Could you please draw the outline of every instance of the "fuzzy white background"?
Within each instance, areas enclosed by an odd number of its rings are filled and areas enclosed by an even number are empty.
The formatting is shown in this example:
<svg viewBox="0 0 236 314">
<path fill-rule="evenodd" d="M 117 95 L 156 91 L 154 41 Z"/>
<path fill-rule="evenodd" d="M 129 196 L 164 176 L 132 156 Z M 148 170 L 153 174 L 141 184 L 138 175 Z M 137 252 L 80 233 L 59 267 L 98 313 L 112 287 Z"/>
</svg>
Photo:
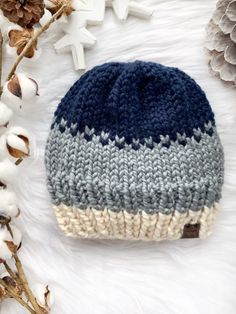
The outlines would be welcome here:
<svg viewBox="0 0 236 314">
<path fill-rule="evenodd" d="M 61 35 L 54 26 L 40 39 L 39 44 L 44 51 L 36 63 L 23 62 L 19 69 L 27 72 L 38 81 L 40 88 L 40 96 L 36 102 L 29 105 L 15 118 L 15 122 L 29 129 L 35 138 L 37 147 L 30 160 L 23 162 L 19 178 L 15 185 L 18 193 L 22 215 L 19 223 L 24 232 L 23 246 L 20 255 L 31 283 L 40 282 L 49 284 L 55 295 L 55 304 L 51 314 L 154 314 L 236 314 L 236 117 L 236 89 L 227 86 L 209 73 L 206 54 L 203 50 L 206 25 L 211 16 L 215 6 L 215 0 L 142 0 L 141 2 L 156 9 L 151 21 L 144 21 L 130 16 L 125 24 L 119 23 L 111 9 L 107 10 L 103 25 L 88 28 L 97 38 L 98 42 L 94 48 L 86 53 L 88 69 L 108 61 L 128 61 L 139 59 L 157 62 L 172 66 L 178 66 L 192 76 L 206 92 L 215 113 L 219 132 L 225 151 L 225 183 L 223 192 L 222 207 L 212 236 L 206 240 L 180 240 L 176 242 L 148 243 L 137 242 L 76 240 L 65 238 L 57 226 L 45 183 L 44 148 L 54 111 L 61 98 L 82 73 L 74 72 L 72 58 L 69 53 L 56 54 L 52 45 Z M 20 314 L 25 312 L 12 301 L 8 301 L 0 306 L 0 314 Z M 5 75 L 14 61 L 5 55 L 4 69 Z"/>
</svg>

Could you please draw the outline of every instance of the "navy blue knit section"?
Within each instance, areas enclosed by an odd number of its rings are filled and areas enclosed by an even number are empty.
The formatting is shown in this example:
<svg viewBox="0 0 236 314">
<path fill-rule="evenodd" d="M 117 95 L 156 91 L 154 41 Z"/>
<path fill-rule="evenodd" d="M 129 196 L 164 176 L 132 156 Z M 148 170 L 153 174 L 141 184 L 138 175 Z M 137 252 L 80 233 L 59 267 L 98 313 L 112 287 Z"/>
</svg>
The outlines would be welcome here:
<svg viewBox="0 0 236 314">
<path fill-rule="evenodd" d="M 56 118 L 54 123 L 60 123 L 62 118 L 67 122 L 66 126 L 71 127 L 71 124 L 76 124 L 76 127 L 71 129 L 71 134 L 75 136 L 78 131 L 83 132 L 86 125 L 87 127 L 95 129 L 95 134 L 99 134 L 103 131 L 110 134 L 110 138 L 114 139 L 116 135 L 120 137 L 124 137 L 127 144 L 132 143 L 133 139 L 138 139 L 141 141 L 145 138 L 152 137 L 155 142 L 160 142 L 160 135 L 168 135 L 171 140 L 176 140 L 176 133 L 184 133 L 189 137 L 193 136 L 193 129 L 199 128 L 204 131 L 204 124 L 211 121 L 214 126 L 214 115 L 205 94 L 192 78 L 176 68 L 166 67 L 162 65 L 148 62 L 137 61 L 132 63 L 109 63 L 96 67 L 81 77 L 74 85 L 63 99 L 57 109 L 55 115 Z M 65 130 L 61 125 L 61 133 Z"/>
</svg>

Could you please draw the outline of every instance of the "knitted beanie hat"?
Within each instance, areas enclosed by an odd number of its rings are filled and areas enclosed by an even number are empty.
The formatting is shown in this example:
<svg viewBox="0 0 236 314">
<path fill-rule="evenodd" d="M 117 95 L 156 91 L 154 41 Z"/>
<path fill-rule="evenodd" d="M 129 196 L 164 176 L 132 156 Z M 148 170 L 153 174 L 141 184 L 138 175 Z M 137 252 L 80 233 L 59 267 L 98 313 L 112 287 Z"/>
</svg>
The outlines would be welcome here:
<svg viewBox="0 0 236 314">
<path fill-rule="evenodd" d="M 46 148 L 46 164 L 49 190 L 59 224 L 66 235 L 83 238 L 109 238 L 155 240 L 204 237 L 210 233 L 217 211 L 222 189 L 224 165 L 222 147 L 216 130 L 213 112 L 204 93 L 194 80 L 177 68 L 166 67 L 159 64 L 138 61 L 131 63 L 109 63 L 96 67 L 82 76 L 69 91 L 57 108 Z"/>
</svg>

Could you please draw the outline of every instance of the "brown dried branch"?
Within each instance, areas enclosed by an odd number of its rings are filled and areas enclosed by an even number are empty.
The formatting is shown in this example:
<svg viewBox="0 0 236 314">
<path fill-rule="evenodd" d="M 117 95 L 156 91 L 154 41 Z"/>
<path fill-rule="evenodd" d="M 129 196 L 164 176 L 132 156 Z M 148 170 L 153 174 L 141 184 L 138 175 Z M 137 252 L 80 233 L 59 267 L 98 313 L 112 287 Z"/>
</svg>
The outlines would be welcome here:
<svg viewBox="0 0 236 314">
<path fill-rule="evenodd" d="M 67 7 L 67 6 L 65 3 L 51 18 L 48 22 L 37 31 L 36 31 L 34 35 L 29 41 L 21 53 L 17 58 L 7 78 L 7 80 L 10 80 L 15 73 L 16 70 L 19 64 L 27 53 L 31 47 L 33 45 L 34 45 L 37 40 L 41 34 L 47 30 L 53 22 L 57 21 L 56 20 Z"/>
<path fill-rule="evenodd" d="M 27 281 L 23 268 L 20 260 L 17 254 L 14 254 L 13 256 L 18 273 L 19 278 L 30 303 L 31 303 L 34 309 L 37 314 L 42 314 L 42 312 L 31 290 Z"/>
<path fill-rule="evenodd" d="M 11 268 L 7 263 L 8 262 L 4 262 L 4 266 L 6 270 L 11 277 L 12 278 L 16 281 L 18 281 L 18 276 L 17 275 Z"/>
<path fill-rule="evenodd" d="M 2 93 L 2 87 L 1 83 L 2 79 L 2 68 L 3 52 L 3 48 L 2 50 L 3 46 L 3 38 L 1 30 L 0 31 L 0 97 Z"/>
<path fill-rule="evenodd" d="M 24 272 L 22 264 L 16 252 L 14 255 L 13 253 L 13 257 L 15 261 L 16 268 L 18 272 L 18 277 L 26 295 L 28 299 L 28 300 L 32 305 L 34 309 L 36 314 L 42 314 L 42 312 L 29 286 L 26 276 Z M 7 225 L 7 228 L 12 237 L 13 234 L 11 228 L 9 222 Z"/>
<path fill-rule="evenodd" d="M 0 278 L 0 284 L 5 288 L 9 295 L 10 296 L 13 298 L 24 307 L 25 307 L 30 313 L 35 314 L 37 313 L 24 301 L 22 297 L 15 293 L 15 291 L 6 284 L 3 279 Z"/>
</svg>

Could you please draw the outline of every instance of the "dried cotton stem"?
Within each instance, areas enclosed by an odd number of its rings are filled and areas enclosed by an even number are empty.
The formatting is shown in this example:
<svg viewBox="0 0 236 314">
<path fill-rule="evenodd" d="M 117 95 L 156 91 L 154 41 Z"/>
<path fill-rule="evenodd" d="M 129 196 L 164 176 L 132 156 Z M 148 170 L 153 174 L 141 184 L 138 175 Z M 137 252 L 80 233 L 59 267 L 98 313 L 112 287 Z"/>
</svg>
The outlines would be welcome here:
<svg viewBox="0 0 236 314">
<path fill-rule="evenodd" d="M 3 48 L 2 50 L 3 46 L 3 38 L 1 30 L 0 31 L 0 97 L 2 93 L 2 87 L 1 83 L 2 77 L 2 66 L 3 52 Z"/>
<path fill-rule="evenodd" d="M 7 263 L 8 262 L 4 262 L 4 266 L 6 270 L 11 277 L 12 278 L 17 281 L 18 281 L 18 277 L 10 267 Z"/>
<path fill-rule="evenodd" d="M 25 307 L 30 313 L 35 314 L 37 313 L 24 301 L 22 297 L 21 297 L 12 290 L 14 289 L 12 289 L 5 283 L 3 279 L 0 279 L 0 284 L 5 288 L 9 295 L 13 298 L 24 307 Z"/>
<path fill-rule="evenodd" d="M 24 271 L 20 260 L 17 254 L 14 254 L 13 257 L 14 258 L 16 267 L 18 272 L 19 278 L 30 303 L 31 303 L 34 309 L 37 314 L 41 314 L 42 312 L 32 292 L 29 287 Z"/>
<path fill-rule="evenodd" d="M 67 6 L 65 3 L 51 18 L 50 20 L 37 31 L 36 31 L 34 35 L 29 41 L 21 53 L 17 58 L 7 78 L 7 82 L 8 81 L 11 79 L 15 72 L 17 68 L 17 67 L 22 60 L 23 58 L 31 47 L 42 33 L 48 29 L 52 23 L 56 21 L 56 20 L 63 12 L 67 7 Z"/>
<path fill-rule="evenodd" d="M 24 272 L 23 267 L 17 254 L 16 252 L 13 256 L 13 257 L 15 261 L 16 268 L 18 272 L 18 276 L 21 283 L 23 287 L 29 301 L 32 305 L 35 311 L 35 313 L 39 314 L 43 313 L 42 312 L 31 290 L 29 287 L 29 285 Z M 7 228 L 12 237 L 13 235 L 9 222 L 7 225 Z"/>
</svg>

